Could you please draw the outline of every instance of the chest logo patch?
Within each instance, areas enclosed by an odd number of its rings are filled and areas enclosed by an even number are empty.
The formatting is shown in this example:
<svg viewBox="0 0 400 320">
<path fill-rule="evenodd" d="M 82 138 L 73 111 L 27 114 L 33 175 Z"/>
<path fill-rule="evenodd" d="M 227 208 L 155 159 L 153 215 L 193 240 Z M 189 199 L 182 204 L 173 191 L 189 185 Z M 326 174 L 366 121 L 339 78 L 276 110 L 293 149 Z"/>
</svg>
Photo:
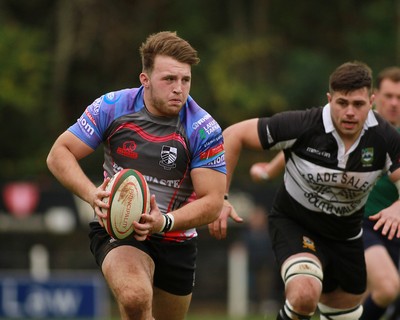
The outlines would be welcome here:
<svg viewBox="0 0 400 320">
<path fill-rule="evenodd" d="M 125 141 L 122 146 L 117 148 L 116 152 L 121 155 L 127 157 L 134 159 L 136 159 L 138 158 L 138 154 L 139 153 L 135 152 L 136 147 L 136 143 L 133 141 Z"/>
<path fill-rule="evenodd" d="M 367 148 L 362 149 L 361 160 L 361 164 L 362 162 L 363 167 L 371 166 L 373 162 L 374 158 L 374 149 L 371 147 Z"/>
<path fill-rule="evenodd" d="M 161 152 L 161 159 L 159 162 L 160 166 L 161 166 L 166 170 L 170 170 L 176 167 L 176 163 L 175 162 L 177 158 L 177 149 L 178 148 L 165 145 L 163 145 Z"/>
</svg>

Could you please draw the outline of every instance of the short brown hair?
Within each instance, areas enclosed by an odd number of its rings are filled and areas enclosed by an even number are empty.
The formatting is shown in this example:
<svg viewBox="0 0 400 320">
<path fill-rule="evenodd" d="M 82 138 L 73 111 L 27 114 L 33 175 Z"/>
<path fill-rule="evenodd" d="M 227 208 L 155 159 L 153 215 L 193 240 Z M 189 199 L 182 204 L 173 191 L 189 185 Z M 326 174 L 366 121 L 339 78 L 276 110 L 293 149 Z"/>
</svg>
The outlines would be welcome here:
<svg viewBox="0 0 400 320">
<path fill-rule="evenodd" d="M 142 60 L 142 71 L 150 72 L 153 70 L 155 57 L 161 55 L 171 57 L 182 63 L 186 63 L 192 66 L 198 64 L 200 60 L 198 57 L 197 52 L 187 41 L 177 36 L 177 32 L 163 31 L 158 33 L 152 34 L 142 44 L 140 48 L 140 52 Z"/>
<path fill-rule="evenodd" d="M 394 67 L 389 67 L 384 69 L 379 73 L 377 77 L 376 84 L 377 89 L 380 89 L 381 84 L 384 79 L 388 79 L 392 81 L 393 82 L 400 82 L 400 68 L 398 67 L 392 66 Z"/>
<path fill-rule="evenodd" d="M 347 93 L 363 88 L 367 88 L 369 92 L 372 92 L 372 71 L 370 67 L 364 63 L 357 61 L 352 62 L 347 62 L 339 66 L 331 75 L 329 79 L 329 89 L 331 93 L 336 92 L 342 92 Z"/>
</svg>

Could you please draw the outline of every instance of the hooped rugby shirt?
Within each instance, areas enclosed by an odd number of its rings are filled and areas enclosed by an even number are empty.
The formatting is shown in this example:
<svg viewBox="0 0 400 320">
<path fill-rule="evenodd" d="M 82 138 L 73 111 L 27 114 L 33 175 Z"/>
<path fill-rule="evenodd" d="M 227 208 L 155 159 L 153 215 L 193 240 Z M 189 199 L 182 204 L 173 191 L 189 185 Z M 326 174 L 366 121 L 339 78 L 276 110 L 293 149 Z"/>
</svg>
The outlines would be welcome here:
<svg viewBox="0 0 400 320">
<path fill-rule="evenodd" d="M 323 107 L 297 111 L 290 111 L 277 114 L 269 118 L 261 118 L 258 123 L 259 138 L 264 149 L 283 149 L 285 153 L 286 163 L 283 186 L 278 192 L 272 214 L 283 214 L 290 217 L 303 226 L 324 236 L 336 239 L 347 239 L 358 238 L 362 235 L 361 222 L 364 208 L 369 192 L 383 172 L 388 170 L 392 172 L 400 167 L 400 135 L 393 126 L 371 110 L 369 113 L 359 138 L 347 152 L 342 141 L 334 127 L 330 113 L 330 104 Z"/>
</svg>

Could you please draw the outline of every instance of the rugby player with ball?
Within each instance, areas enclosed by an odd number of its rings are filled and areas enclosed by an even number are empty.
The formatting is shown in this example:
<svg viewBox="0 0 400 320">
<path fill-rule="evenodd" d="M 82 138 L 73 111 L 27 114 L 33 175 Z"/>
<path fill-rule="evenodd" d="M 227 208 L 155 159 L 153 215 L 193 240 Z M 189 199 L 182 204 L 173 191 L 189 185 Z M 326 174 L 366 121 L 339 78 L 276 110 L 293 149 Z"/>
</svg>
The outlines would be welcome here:
<svg viewBox="0 0 400 320">
<path fill-rule="evenodd" d="M 122 319 L 149 320 L 183 320 L 189 308 L 194 284 L 197 250 L 197 236 L 196 227 L 210 223 L 217 218 L 223 206 L 226 181 L 223 140 L 221 128 L 211 115 L 198 105 L 189 94 L 191 83 L 191 67 L 199 62 L 196 50 L 174 32 L 165 31 L 150 35 L 141 46 L 142 72 L 139 77 L 142 86 L 111 92 L 103 95 L 88 106 L 76 123 L 58 137 L 50 151 L 47 160 L 49 169 L 62 184 L 93 207 L 96 218 L 90 224 L 90 248 L 118 304 Z M 113 217 L 115 207 L 122 204 L 122 210 L 131 212 L 135 196 L 143 203 L 149 198 L 137 187 L 145 190 L 144 183 L 137 179 L 140 175 L 144 177 L 150 192 L 150 211 L 143 206 L 139 221 L 132 221 L 133 229 L 132 234 L 125 237 L 128 216 L 115 215 L 119 221 L 113 221 L 105 228 L 104 222 Z M 79 160 L 92 154 L 102 143 L 104 150 L 104 182 L 98 187 L 89 179 L 79 164 Z M 138 176 L 125 186 L 124 182 L 132 172 L 119 175 L 106 190 L 109 180 L 124 169 L 137 170 Z M 122 192 L 121 201 L 117 199 Z"/>
</svg>

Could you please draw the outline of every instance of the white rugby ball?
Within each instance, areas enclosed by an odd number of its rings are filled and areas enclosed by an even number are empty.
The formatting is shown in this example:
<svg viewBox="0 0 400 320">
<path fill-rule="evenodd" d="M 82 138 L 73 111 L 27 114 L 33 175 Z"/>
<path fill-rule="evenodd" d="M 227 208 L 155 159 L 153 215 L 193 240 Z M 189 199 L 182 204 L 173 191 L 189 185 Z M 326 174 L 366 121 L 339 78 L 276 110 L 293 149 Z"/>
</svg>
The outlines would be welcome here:
<svg viewBox="0 0 400 320">
<path fill-rule="evenodd" d="M 134 232 L 133 221 L 139 221 L 141 217 L 142 213 L 148 213 L 150 210 L 150 193 L 148 185 L 144 177 L 139 171 L 132 169 L 123 169 L 112 177 L 106 187 L 106 191 L 110 191 L 110 196 L 103 199 L 103 201 L 110 204 L 108 210 L 104 209 L 102 211 L 107 213 L 107 217 L 103 221 L 106 230 L 111 237 L 118 239 L 124 239 Z"/>
</svg>

